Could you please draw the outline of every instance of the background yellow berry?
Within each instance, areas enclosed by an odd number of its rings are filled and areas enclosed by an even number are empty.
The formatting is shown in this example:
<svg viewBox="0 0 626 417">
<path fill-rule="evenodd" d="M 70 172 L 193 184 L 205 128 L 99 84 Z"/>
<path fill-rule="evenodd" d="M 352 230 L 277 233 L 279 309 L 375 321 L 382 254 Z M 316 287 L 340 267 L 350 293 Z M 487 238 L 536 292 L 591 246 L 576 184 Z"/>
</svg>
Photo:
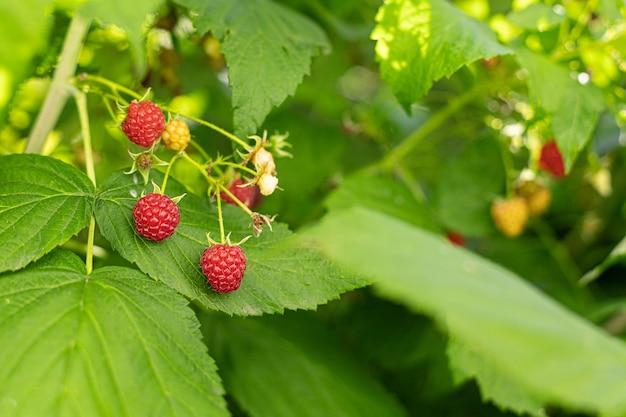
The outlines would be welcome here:
<svg viewBox="0 0 626 417">
<path fill-rule="evenodd" d="M 514 197 L 507 199 L 499 199 L 493 202 L 491 209 L 492 218 L 496 227 L 507 237 L 517 237 L 523 232 L 529 216 L 529 210 L 526 201 L 520 197 Z"/>
<path fill-rule="evenodd" d="M 551 202 L 551 192 L 547 187 L 535 181 L 526 181 L 519 185 L 516 191 L 519 196 L 525 199 L 528 207 L 529 213 L 532 216 L 538 216 L 546 212 Z"/>
<path fill-rule="evenodd" d="M 187 147 L 190 141 L 190 133 L 187 125 L 183 120 L 174 119 L 168 123 L 162 135 L 163 142 L 167 148 L 176 151 L 182 151 Z"/>
</svg>

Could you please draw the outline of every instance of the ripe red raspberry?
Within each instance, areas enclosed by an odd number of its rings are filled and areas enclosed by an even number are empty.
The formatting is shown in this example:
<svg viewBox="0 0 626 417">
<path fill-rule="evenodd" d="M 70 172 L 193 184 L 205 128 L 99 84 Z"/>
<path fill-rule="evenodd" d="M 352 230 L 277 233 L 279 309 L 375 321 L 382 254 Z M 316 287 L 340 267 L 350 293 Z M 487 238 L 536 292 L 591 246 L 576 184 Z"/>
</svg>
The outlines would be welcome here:
<svg viewBox="0 0 626 417">
<path fill-rule="evenodd" d="M 180 211 L 176 203 L 168 197 L 162 194 L 155 193 L 151 193 L 138 200 L 133 210 L 133 215 L 136 231 L 140 236 L 153 241 L 160 241 L 172 235 L 179 223 L 180 219 Z"/>
<path fill-rule="evenodd" d="M 550 172 L 553 176 L 558 177 L 563 177 L 565 174 L 565 170 L 562 155 L 555 141 L 553 140 L 543 145 L 540 156 L 539 163 L 539 167 L 544 170 Z"/>
<path fill-rule="evenodd" d="M 228 293 L 238 289 L 243 278 L 246 267 L 246 256 L 239 245 L 215 244 L 205 250 L 200 259 L 200 266 L 211 288 L 218 293 Z"/>
<path fill-rule="evenodd" d="M 150 147 L 161 135 L 165 127 L 165 119 L 163 113 L 157 105 L 150 101 L 132 101 L 128 107 L 126 117 L 122 124 L 122 130 L 129 139 L 136 144 L 145 148 Z"/>
<path fill-rule="evenodd" d="M 242 179 L 236 179 L 229 185 L 228 190 L 233 194 L 249 208 L 252 209 L 258 205 L 261 199 L 261 195 L 258 186 L 254 185 L 251 185 L 244 187 L 239 186 L 245 183 Z M 236 205 L 235 201 L 229 197 L 229 196 L 222 192 L 221 195 L 222 200 L 229 204 Z"/>
<path fill-rule="evenodd" d="M 446 236 L 449 242 L 456 246 L 460 246 L 461 247 L 465 246 L 465 239 L 463 235 L 459 233 L 453 232 L 447 232 Z"/>
</svg>

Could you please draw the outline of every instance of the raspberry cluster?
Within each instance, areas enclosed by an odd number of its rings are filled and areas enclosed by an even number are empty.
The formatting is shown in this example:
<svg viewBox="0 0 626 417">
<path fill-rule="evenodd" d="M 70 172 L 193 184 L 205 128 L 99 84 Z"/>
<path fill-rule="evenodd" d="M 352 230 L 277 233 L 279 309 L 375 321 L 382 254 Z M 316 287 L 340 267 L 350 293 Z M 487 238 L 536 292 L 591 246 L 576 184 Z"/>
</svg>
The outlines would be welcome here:
<svg viewBox="0 0 626 417">
<path fill-rule="evenodd" d="M 166 148 L 179 152 L 183 152 L 191 141 L 189 129 L 185 121 L 174 119 L 165 126 L 165 119 L 160 108 L 150 100 L 134 101 L 128 106 L 126 116 L 122 124 L 122 130 L 133 143 L 146 148 L 153 146 L 160 137 Z M 177 204 L 178 198 L 173 199 L 165 195 L 155 184 L 155 191 L 140 198 L 133 207 L 133 217 L 135 230 L 138 235 L 151 241 L 158 242 L 173 236 L 180 222 L 180 211 Z M 246 268 L 246 257 L 240 245 L 232 245 L 227 238 L 227 243 L 214 243 L 203 252 L 199 262 L 201 269 L 207 280 L 208 285 L 217 293 L 228 293 L 236 290 L 240 287 Z M 227 203 L 245 205 L 249 210 L 259 203 L 261 196 L 260 187 L 253 183 L 247 185 L 241 178 L 237 178 L 228 186 L 228 192 L 221 191 L 220 198 Z M 139 171 L 147 182 L 147 174 L 153 164 L 167 165 L 156 157 L 152 150 L 132 155 L 134 163 L 130 172 Z M 267 159 L 266 164 L 274 164 L 269 152 L 262 150 L 255 151 Z M 275 172 L 275 167 L 271 166 L 272 172 Z M 173 157 L 172 162 L 180 155 Z"/>
</svg>

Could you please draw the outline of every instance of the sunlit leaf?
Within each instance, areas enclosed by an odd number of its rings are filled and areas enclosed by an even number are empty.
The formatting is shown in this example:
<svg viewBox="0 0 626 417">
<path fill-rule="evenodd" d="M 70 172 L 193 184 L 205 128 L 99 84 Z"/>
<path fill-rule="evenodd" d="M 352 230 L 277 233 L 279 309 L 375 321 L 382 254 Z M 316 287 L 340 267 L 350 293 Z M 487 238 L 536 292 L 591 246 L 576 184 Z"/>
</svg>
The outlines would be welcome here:
<svg viewBox="0 0 626 417">
<path fill-rule="evenodd" d="M 480 59 L 508 53 L 508 49 L 497 42 L 494 35 L 487 27 L 471 18 L 444 0 L 389 0 L 380 8 L 377 18 L 377 25 L 372 34 L 372 38 L 376 41 L 376 51 L 383 79 L 390 84 L 397 98 L 406 108 L 419 99 L 429 90 L 434 81 L 451 75 L 463 66 Z"/>
</svg>

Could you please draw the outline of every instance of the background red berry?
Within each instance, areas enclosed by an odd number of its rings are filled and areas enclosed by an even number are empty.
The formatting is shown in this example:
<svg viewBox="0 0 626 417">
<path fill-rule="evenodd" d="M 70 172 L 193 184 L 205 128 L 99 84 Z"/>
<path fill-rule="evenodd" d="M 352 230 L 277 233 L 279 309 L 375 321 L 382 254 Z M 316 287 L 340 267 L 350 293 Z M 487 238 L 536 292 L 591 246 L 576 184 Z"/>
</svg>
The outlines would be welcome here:
<svg viewBox="0 0 626 417">
<path fill-rule="evenodd" d="M 261 196 L 259 188 L 255 185 L 251 185 L 244 187 L 239 186 L 245 183 L 242 179 L 238 178 L 231 183 L 228 188 L 231 193 L 233 194 L 249 208 L 252 209 L 258 205 L 261 200 Z M 229 204 L 235 205 L 236 203 L 229 196 L 222 192 L 221 195 L 222 200 Z"/>
<path fill-rule="evenodd" d="M 151 146 L 161 135 L 165 127 L 165 118 L 159 107 L 151 101 L 140 101 L 142 102 L 132 101 L 128 107 L 126 117 L 122 124 L 122 129 L 125 134 L 131 141 L 140 146 L 147 148 Z"/>
<path fill-rule="evenodd" d="M 539 167 L 544 170 L 551 173 L 554 177 L 561 177 L 565 175 L 565 170 L 562 155 L 555 141 L 553 140 L 543 145 L 540 156 L 539 163 Z"/>
<path fill-rule="evenodd" d="M 241 247 L 237 245 L 215 244 L 205 250 L 200 260 L 200 266 L 204 275 L 207 279 L 207 282 L 215 292 L 222 293 L 228 293 L 238 289 L 243 278 L 246 267 L 246 257 Z"/>
<path fill-rule="evenodd" d="M 151 193 L 141 198 L 136 204 L 133 211 L 133 215 L 136 231 L 140 236 L 153 241 L 160 241 L 172 235 L 179 223 L 180 219 L 180 211 L 175 202 L 163 194 Z"/>
<path fill-rule="evenodd" d="M 458 233 L 454 232 L 447 232 L 446 236 L 449 242 L 456 246 L 461 246 L 461 247 L 465 246 L 465 240 L 464 236 Z"/>
</svg>

